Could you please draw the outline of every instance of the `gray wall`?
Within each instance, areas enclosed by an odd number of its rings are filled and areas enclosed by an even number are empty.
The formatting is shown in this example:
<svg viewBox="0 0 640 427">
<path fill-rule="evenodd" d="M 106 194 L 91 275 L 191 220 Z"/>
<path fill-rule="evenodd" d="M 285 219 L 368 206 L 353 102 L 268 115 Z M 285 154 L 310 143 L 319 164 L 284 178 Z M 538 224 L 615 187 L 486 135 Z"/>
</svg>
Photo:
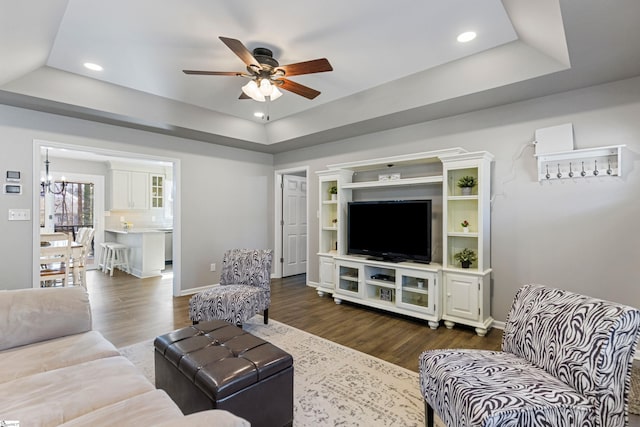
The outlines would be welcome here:
<svg viewBox="0 0 640 427">
<path fill-rule="evenodd" d="M 476 112 L 276 155 L 275 167 L 281 169 L 309 165 L 310 235 L 310 253 L 314 254 L 318 246 L 318 222 L 315 213 L 318 209 L 318 184 L 313 172 L 326 169 L 327 164 L 440 149 L 459 146 L 471 151 L 487 150 L 495 155 L 492 182 L 492 314 L 496 320 L 504 321 L 515 292 L 523 283 L 538 282 L 640 307 L 640 275 L 636 264 L 640 258 L 640 248 L 636 224 L 640 214 L 640 77 Z M 573 122 L 576 148 L 626 144 L 623 154 L 623 176 L 619 178 L 597 178 L 538 183 L 536 176 L 536 163 L 532 143 L 535 129 Z M 309 282 L 318 282 L 318 263 L 315 254 L 309 261 Z"/>
<path fill-rule="evenodd" d="M 0 148 L 5 153 L 0 158 L 0 175 L 4 182 L 5 170 L 18 170 L 22 172 L 23 196 L 0 195 L 0 223 L 3 245 L 0 245 L 0 263 L 3 273 L 0 289 L 14 289 L 32 286 L 33 254 L 32 221 L 7 221 L 7 211 L 11 208 L 32 208 L 33 191 L 38 183 L 33 183 L 33 139 L 180 159 L 182 171 L 180 185 L 182 200 L 181 220 L 182 236 L 182 277 L 181 288 L 185 290 L 219 282 L 219 272 L 209 272 L 209 265 L 214 262 L 221 263 L 224 250 L 239 246 L 271 248 L 273 239 L 273 156 L 269 155 L 123 128 L 0 105 Z"/>
</svg>

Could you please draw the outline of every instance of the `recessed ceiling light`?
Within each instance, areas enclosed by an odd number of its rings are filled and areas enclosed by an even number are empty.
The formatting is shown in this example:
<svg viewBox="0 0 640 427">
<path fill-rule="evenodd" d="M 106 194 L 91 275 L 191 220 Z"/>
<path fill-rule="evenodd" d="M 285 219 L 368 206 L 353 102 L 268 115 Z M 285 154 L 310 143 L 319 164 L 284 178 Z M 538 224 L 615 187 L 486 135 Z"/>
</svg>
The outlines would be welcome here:
<svg viewBox="0 0 640 427">
<path fill-rule="evenodd" d="M 103 69 L 103 67 L 97 64 L 88 62 L 86 62 L 83 64 L 85 68 L 86 68 L 93 71 L 102 71 Z"/>
<path fill-rule="evenodd" d="M 459 35 L 458 34 L 457 40 L 458 42 L 465 43 L 470 41 L 476 38 L 476 33 L 472 31 L 468 31 L 470 32 L 464 32 Z"/>
<path fill-rule="evenodd" d="M 260 112 L 256 112 L 255 111 L 254 116 L 261 119 L 264 118 L 264 113 Z"/>
</svg>

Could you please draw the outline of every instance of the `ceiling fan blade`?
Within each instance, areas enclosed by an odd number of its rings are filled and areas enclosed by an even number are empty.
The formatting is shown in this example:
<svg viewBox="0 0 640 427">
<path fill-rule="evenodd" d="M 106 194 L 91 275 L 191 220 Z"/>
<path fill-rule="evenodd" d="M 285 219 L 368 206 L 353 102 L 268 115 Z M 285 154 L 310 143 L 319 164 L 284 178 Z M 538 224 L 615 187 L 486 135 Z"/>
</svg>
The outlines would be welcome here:
<svg viewBox="0 0 640 427">
<path fill-rule="evenodd" d="M 247 66 L 254 67 L 262 71 L 262 68 L 259 63 L 254 57 L 252 53 L 243 45 L 243 43 L 236 39 L 228 38 L 220 36 L 219 35 L 219 39 L 237 55 Z"/>
<path fill-rule="evenodd" d="M 285 76 L 289 77 L 291 76 L 324 72 L 331 71 L 333 70 L 332 66 L 326 58 L 317 59 L 308 61 L 285 65 L 277 67 L 276 70 L 281 69 L 285 71 Z"/>
<path fill-rule="evenodd" d="M 313 99 L 318 96 L 321 92 L 311 88 L 292 81 L 284 78 L 276 80 L 283 83 L 277 87 L 294 93 L 309 99 Z"/>
<path fill-rule="evenodd" d="M 184 70 L 182 71 L 186 74 L 193 75 L 205 75 L 226 76 L 241 76 L 245 73 L 239 72 L 226 72 L 210 71 L 188 70 Z"/>
</svg>

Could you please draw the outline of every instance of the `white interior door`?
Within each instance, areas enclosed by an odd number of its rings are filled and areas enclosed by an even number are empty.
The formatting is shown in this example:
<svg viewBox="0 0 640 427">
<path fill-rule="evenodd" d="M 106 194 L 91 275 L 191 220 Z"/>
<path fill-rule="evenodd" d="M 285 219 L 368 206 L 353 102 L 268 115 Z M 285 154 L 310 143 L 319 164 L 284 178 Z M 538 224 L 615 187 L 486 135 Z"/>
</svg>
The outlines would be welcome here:
<svg viewBox="0 0 640 427">
<path fill-rule="evenodd" d="M 307 182 L 305 177 L 290 175 L 283 175 L 283 223 L 282 233 L 283 241 L 283 277 L 305 273 L 307 261 L 306 257 L 307 235 L 306 212 Z"/>
</svg>

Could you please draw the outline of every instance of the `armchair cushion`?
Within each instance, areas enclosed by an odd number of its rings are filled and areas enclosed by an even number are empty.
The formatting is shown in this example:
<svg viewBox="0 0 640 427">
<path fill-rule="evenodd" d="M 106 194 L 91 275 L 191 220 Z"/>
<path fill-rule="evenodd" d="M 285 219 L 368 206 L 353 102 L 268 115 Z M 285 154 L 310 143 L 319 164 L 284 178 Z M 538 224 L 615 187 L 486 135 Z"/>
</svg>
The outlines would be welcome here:
<svg viewBox="0 0 640 427">
<path fill-rule="evenodd" d="M 561 381 L 523 359 L 508 353 L 496 351 L 456 350 L 438 350 L 425 352 L 421 358 L 420 370 L 429 374 L 421 376 L 421 387 L 425 392 L 425 398 L 437 412 L 447 426 L 480 426 L 489 427 L 518 426 L 538 426 L 535 421 L 543 411 L 547 425 L 558 426 L 583 426 L 594 415 L 595 409 L 589 400 Z"/>
<path fill-rule="evenodd" d="M 261 288 L 248 285 L 228 285 L 224 286 L 216 286 L 212 288 L 201 292 L 193 296 L 190 301 L 190 319 L 198 322 L 219 319 L 235 324 L 242 324 L 259 312 L 269 308 L 270 302 L 270 297 L 268 293 Z"/>
</svg>

